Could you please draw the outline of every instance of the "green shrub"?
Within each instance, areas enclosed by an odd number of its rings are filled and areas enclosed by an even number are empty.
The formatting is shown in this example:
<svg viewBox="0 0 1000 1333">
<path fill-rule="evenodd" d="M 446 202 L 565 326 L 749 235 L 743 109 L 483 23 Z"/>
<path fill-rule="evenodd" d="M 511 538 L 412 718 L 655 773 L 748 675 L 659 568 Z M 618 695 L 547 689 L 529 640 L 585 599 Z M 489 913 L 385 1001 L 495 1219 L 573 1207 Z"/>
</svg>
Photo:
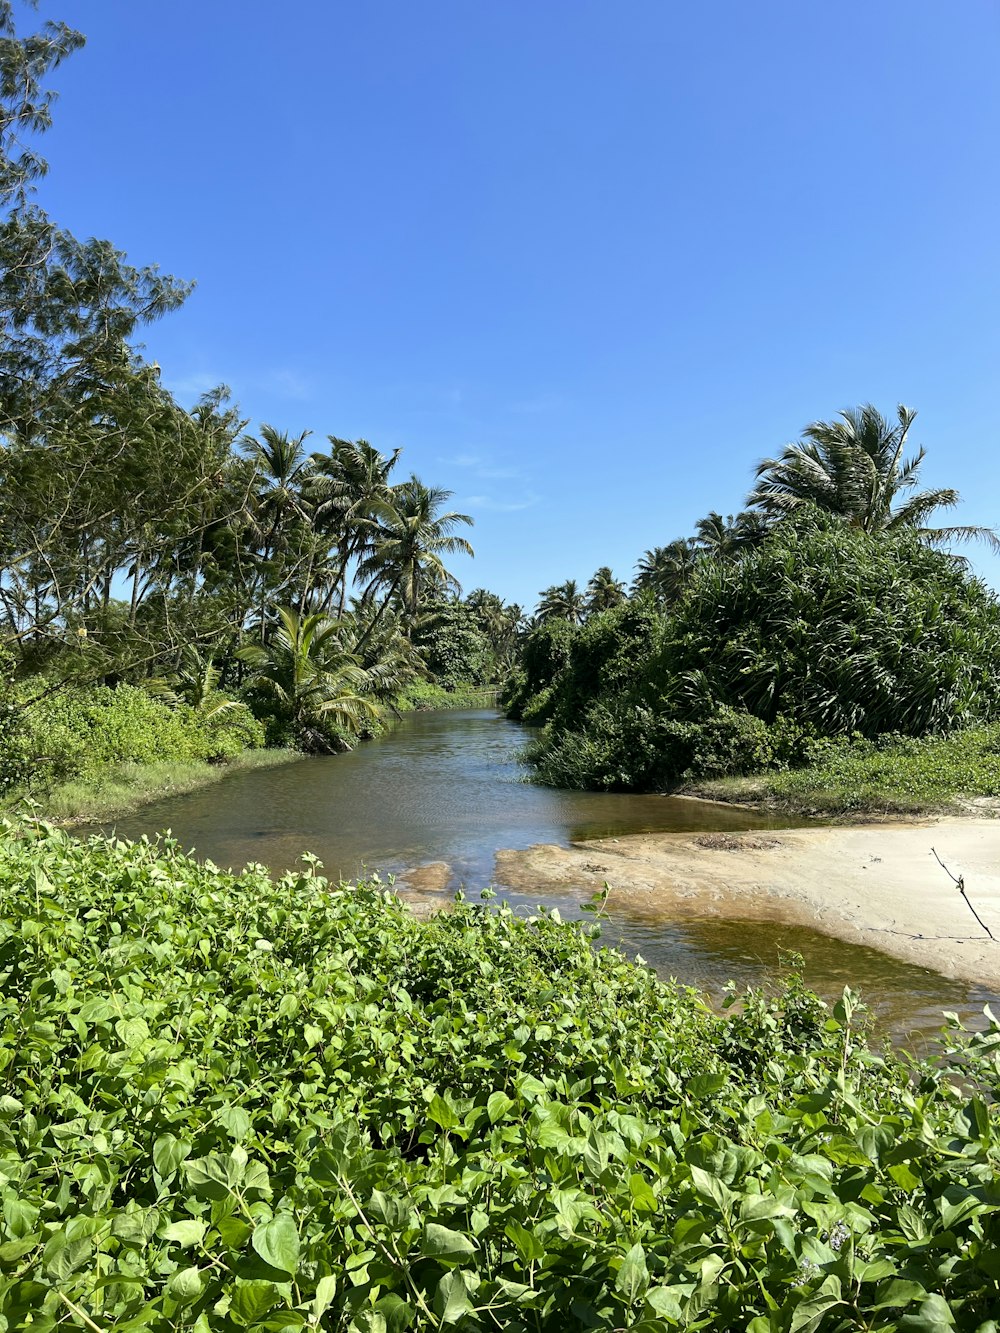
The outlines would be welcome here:
<svg viewBox="0 0 1000 1333">
<path fill-rule="evenodd" d="M 794 983 L 782 997 L 749 996 L 724 1017 L 611 950 L 593 948 L 592 929 L 461 903 L 424 925 L 377 884 L 338 889 L 306 869 L 274 883 L 259 866 L 233 876 L 183 858 L 174 846 L 78 843 L 43 827 L 0 841 L 0 1135 L 3 1139 L 0 1314 L 8 1327 L 176 1330 L 436 1329 L 562 1332 L 572 1328 L 841 1333 L 863 1328 L 987 1330 L 998 1307 L 1000 1030 L 956 1040 L 935 1065 L 909 1066 L 869 1049 L 849 991 L 832 1014 Z"/>
<path fill-rule="evenodd" d="M 114 688 L 103 686 L 62 690 L 34 704 L 23 712 L 28 744 L 43 781 L 59 782 L 78 777 L 89 778 L 116 764 L 127 762 L 150 763 L 162 760 L 194 760 L 224 761 L 246 748 L 260 748 L 264 739 L 263 729 L 244 705 L 207 717 L 185 704 L 172 706 L 131 685 L 121 684 Z"/>
<path fill-rule="evenodd" d="M 830 519 L 816 517 L 780 522 L 763 542 L 738 559 L 702 558 L 695 564 L 683 596 L 669 611 L 659 612 L 641 598 L 593 618 L 578 630 L 543 626 L 528 636 L 517 688 L 510 696 L 511 715 L 547 725 L 530 752 L 541 780 L 559 785 L 655 789 L 685 781 L 802 764 L 819 737 L 858 735 L 872 739 L 888 733 L 919 737 L 991 720 L 1000 713 L 1000 608 L 994 595 L 951 558 L 929 549 L 911 532 L 870 535 Z"/>
</svg>

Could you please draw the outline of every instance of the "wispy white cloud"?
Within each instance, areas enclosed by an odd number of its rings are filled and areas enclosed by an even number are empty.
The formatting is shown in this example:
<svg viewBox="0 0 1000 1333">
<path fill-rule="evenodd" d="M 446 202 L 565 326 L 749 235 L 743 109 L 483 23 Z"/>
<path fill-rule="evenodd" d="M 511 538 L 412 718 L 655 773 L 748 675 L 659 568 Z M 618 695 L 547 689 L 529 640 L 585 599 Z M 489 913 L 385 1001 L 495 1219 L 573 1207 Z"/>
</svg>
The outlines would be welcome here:
<svg viewBox="0 0 1000 1333">
<path fill-rule="evenodd" d="M 477 495 L 465 497 L 457 502 L 462 508 L 479 509 L 496 512 L 513 512 L 528 509 L 539 503 L 541 496 L 531 492 L 516 499 L 503 500 L 487 495 Z"/>
<path fill-rule="evenodd" d="M 464 508 L 500 512 L 512 512 L 527 509 L 538 503 L 540 498 L 531 487 L 531 479 L 524 469 L 495 463 L 487 451 L 461 453 L 450 457 L 440 456 L 437 461 L 443 465 L 462 469 L 475 481 L 491 483 L 503 482 L 500 495 L 490 493 L 495 487 L 484 488 L 482 492 L 465 497 L 459 502 Z"/>
<path fill-rule="evenodd" d="M 449 457 L 439 456 L 437 461 L 443 464 L 459 467 L 468 468 L 473 468 L 482 465 L 483 460 L 479 455 L 464 453 L 458 455 Z"/>
</svg>

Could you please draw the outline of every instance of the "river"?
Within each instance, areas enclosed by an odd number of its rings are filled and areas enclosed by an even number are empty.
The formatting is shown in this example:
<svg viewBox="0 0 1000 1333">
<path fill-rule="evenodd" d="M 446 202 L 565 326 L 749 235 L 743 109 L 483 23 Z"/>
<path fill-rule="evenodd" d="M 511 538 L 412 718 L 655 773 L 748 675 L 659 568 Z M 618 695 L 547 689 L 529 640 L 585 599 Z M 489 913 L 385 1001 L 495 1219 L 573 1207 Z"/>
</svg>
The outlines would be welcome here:
<svg viewBox="0 0 1000 1333">
<path fill-rule="evenodd" d="M 350 879 L 374 870 L 386 877 L 429 862 L 444 862 L 452 868 L 451 890 L 462 886 L 471 897 L 491 883 L 496 850 L 657 831 L 743 830 L 788 827 L 790 821 L 678 798 L 553 790 L 528 784 L 517 754 L 530 733 L 492 711 L 447 711 L 409 714 L 383 736 L 346 754 L 242 773 L 195 792 L 154 803 L 102 830 L 132 838 L 169 829 L 184 847 L 225 867 L 258 861 L 277 873 L 293 866 L 304 849 L 317 854 L 331 877 Z M 996 999 L 989 992 L 807 929 L 741 921 L 676 922 L 627 914 L 611 898 L 603 938 L 641 955 L 661 974 L 700 987 L 717 1000 L 730 979 L 739 987 L 774 980 L 781 950 L 794 950 L 805 958 L 807 984 L 832 999 L 850 982 L 896 1036 L 927 1034 L 940 1027 L 942 1010 L 956 1010 L 970 1023 L 980 1019 L 983 1004 Z M 580 916 L 579 898 L 568 884 L 566 893 L 547 900 L 566 917 Z M 503 895 L 522 911 L 536 904 L 514 894 Z"/>
</svg>

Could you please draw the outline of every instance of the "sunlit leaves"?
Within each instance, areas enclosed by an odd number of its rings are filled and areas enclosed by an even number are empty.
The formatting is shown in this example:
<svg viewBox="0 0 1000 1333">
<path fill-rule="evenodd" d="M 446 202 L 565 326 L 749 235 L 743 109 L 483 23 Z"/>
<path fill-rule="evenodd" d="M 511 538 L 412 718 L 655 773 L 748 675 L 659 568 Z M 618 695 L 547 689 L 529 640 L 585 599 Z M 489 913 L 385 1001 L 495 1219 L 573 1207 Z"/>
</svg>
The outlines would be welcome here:
<svg viewBox="0 0 1000 1333">
<path fill-rule="evenodd" d="M 753 993 L 724 1018 L 611 951 L 595 951 L 585 930 L 542 912 L 530 921 L 465 903 L 423 924 L 376 884 L 333 893 L 314 865 L 275 884 L 258 868 L 233 877 L 183 859 L 173 846 L 80 844 L 44 827 L 20 835 L 4 829 L 0 863 L 0 1261 L 0 1315 L 13 1327 L 89 1326 L 203 1333 L 309 1328 L 371 1333 L 492 1326 L 517 1332 L 591 1326 L 661 1333 L 680 1327 L 777 1333 L 847 1333 L 857 1327 L 987 1330 L 997 1294 L 997 1030 L 953 1042 L 965 1092 L 950 1094 L 938 1067 L 904 1067 L 864 1046 L 853 995 L 832 1014 L 796 981 L 775 999 Z"/>
</svg>

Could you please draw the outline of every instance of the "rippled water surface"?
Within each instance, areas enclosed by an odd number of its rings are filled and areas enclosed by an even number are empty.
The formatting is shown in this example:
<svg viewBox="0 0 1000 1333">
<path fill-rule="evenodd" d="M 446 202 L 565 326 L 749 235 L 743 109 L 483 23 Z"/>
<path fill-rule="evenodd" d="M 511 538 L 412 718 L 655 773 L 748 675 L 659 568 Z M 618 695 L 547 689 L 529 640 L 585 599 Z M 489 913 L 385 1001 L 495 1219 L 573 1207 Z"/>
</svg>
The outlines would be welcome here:
<svg viewBox="0 0 1000 1333">
<path fill-rule="evenodd" d="M 170 829 L 183 846 L 226 867 L 257 861 L 278 872 L 292 867 L 304 849 L 317 853 L 331 876 L 354 877 L 368 869 L 392 874 L 431 861 L 446 862 L 471 894 L 490 883 L 496 850 L 660 831 L 746 830 L 789 826 L 790 821 L 678 798 L 559 791 L 528 785 L 517 756 L 528 730 L 486 711 L 408 714 L 390 733 L 347 754 L 239 774 L 199 791 L 150 805 L 113 826 L 121 836 L 134 837 Z M 779 949 L 798 951 L 806 960 L 806 980 L 823 995 L 836 996 L 846 982 L 860 990 L 895 1033 L 928 1032 L 940 1025 L 942 1010 L 951 1009 L 975 1020 L 990 993 L 801 927 L 732 921 L 678 922 L 616 907 L 612 894 L 604 938 L 642 956 L 662 974 L 720 995 L 729 979 L 741 986 L 774 979 L 779 967 Z M 567 916 L 579 915 L 579 902 L 569 884 L 566 894 L 549 898 Z M 524 911 L 535 904 L 509 893 L 508 899 Z"/>
</svg>

